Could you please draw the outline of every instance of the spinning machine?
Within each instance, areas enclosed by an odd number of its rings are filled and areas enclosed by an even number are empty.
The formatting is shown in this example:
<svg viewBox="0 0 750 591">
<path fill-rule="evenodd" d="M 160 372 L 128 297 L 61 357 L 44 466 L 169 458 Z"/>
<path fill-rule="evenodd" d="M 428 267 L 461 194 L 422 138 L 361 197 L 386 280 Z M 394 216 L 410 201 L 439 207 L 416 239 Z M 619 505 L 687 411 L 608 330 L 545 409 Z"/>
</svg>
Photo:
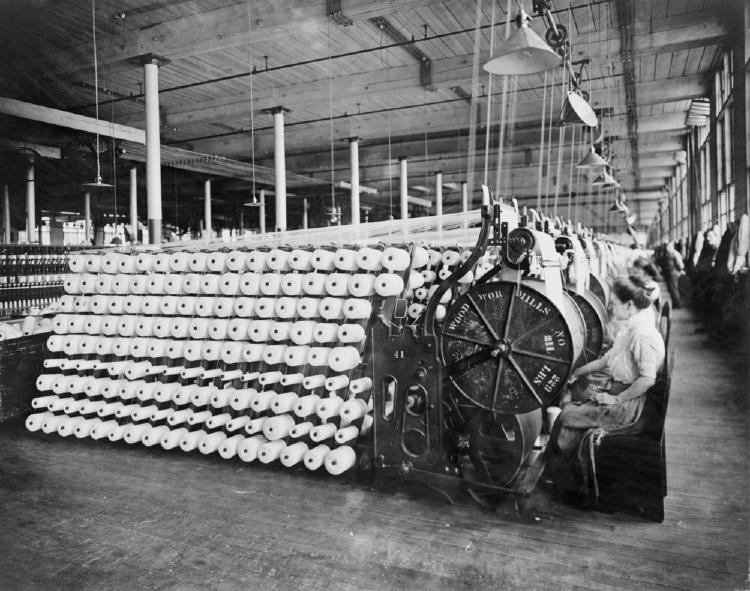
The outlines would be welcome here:
<svg viewBox="0 0 750 591">
<path fill-rule="evenodd" d="M 352 244 L 324 245 L 325 233 L 285 234 L 284 243 L 253 247 L 246 243 L 210 250 L 204 245 L 164 246 L 162 250 L 94 251 L 71 255 L 65 289 L 48 343 L 50 354 L 37 381 L 38 395 L 26 423 L 29 430 L 215 454 L 225 458 L 319 469 L 338 475 L 353 469 L 377 479 L 388 476 L 424 483 L 452 497 L 463 488 L 477 496 L 510 493 L 529 495 L 542 469 L 537 457 L 545 407 L 555 404 L 573 367 L 600 353 L 606 304 L 591 278 L 604 285 L 610 246 L 563 232 L 554 238 L 510 207 L 492 203 L 485 189 L 480 229 L 466 227 L 478 212 L 412 222 L 409 237 L 418 236 L 414 223 L 441 224 L 433 240 L 394 241 L 393 222 L 369 225 L 367 238 L 352 237 Z"/>
</svg>

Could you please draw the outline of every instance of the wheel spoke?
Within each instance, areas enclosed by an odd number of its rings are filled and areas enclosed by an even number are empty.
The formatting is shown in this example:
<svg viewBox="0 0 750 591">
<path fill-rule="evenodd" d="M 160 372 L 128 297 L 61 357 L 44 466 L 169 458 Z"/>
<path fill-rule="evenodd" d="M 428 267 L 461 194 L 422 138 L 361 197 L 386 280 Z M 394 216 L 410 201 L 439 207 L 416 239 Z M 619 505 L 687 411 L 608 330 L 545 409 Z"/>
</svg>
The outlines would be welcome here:
<svg viewBox="0 0 750 591">
<path fill-rule="evenodd" d="M 470 369 L 470 368 L 491 358 L 491 349 L 483 349 L 450 364 L 445 367 L 445 369 L 448 374 L 453 376 L 464 373 Z"/>
<path fill-rule="evenodd" d="M 444 337 L 454 338 L 454 339 L 468 342 L 483 346 L 491 347 L 494 344 L 491 342 L 485 341 L 471 337 L 450 332 L 443 332 L 442 335 Z"/>
<path fill-rule="evenodd" d="M 484 314 L 477 303 L 472 296 L 471 292 L 467 292 L 467 298 L 474 308 L 477 314 L 480 318 L 484 324 L 486 328 L 490 334 L 496 341 L 501 339 L 497 333 L 494 328 Z"/>
<path fill-rule="evenodd" d="M 501 356 L 498 357 L 497 369 L 491 403 L 490 410 L 494 411 L 497 401 L 498 396 L 500 391 L 501 382 L 501 378 L 504 367 L 504 358 Z"/>
<path fill-rule="evenodd" d="M 521 349 L 517 349 L 513 348 L 513 353 L 516 354 L 557 363 L 561 363 L 564 364 L 569 362 L 567 360 L 558 358 L 540 353 Z"/>
<path fill-rule="evenodd" d="M 503 328 L 503 338 L 508 339 L 508 331 L 514 307 L 514 302 L 517 288 L 514 283 L 511 287 L 511 294 L 509 299 L 509 303 Z"/>
<path fill-rule="evenodd" d="M 533 386 L 516 361 L 510 356 L 508 359 L 511 365 L 529 390 L 537 401 L 540 406 L 543 406 L 543 402 L 536 392 Z"/>
</svg>

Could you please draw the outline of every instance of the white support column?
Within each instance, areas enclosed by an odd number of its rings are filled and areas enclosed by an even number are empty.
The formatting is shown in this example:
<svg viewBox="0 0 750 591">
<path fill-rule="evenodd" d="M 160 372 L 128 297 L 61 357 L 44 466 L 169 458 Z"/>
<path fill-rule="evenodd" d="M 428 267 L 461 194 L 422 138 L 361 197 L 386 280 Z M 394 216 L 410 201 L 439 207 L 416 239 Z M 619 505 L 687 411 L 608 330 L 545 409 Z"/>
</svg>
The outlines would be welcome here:
<svg viewBox="0 0 750 591">
<path fill-rule="evenodd" d="M 170 60 L 151 54 L 139 58 L 144 67 L 144 91 L 146 103 L 146 175 L 148 231 L 150 244 L 160 244 L 162 240 L 162 206 L 161 183 L 160 137 L 158 68 Z"/>
<path fill-rule="evenodd" d="M 304 197 L 303 202 L 303 229 L 307 230 L 308 228 L 309 221 L 308 220 L 308 199 Z"/>
<path fill-rule="evenodd" d="M 399 160 L 400 166 L 400 219 L 405 222 L 408 218 L 408 185 L 407 162 L 407 158 L 402 156 Z"/>
<path fill-rule="evenodd" d="M 129 200 L 130 208 L 130 223 L 132 230 L 131 240 L 134 245 L 138 242 L 138 227 L 137 204 L 137 168 L 134 166 L 130 168 L 130 202 Z"/>
<path fill-rule="evenodd" d="M 85 239 L 85 243 L 90 246 L 92 237 L 91 234 L 91 207 L 90 192 L 86 191 L 84 195 L 84 219 Z"/>
<path fill-rule="evenodd" d="M 266 214 L 265 189 L 261 189 L 259 193 L 259 200 L 260 204 L 259 209 L 259 230 L 261 234 L 266 234 L 266 222 L 265 218 Z"/>
<path fill-rule="evenodd" d="M 209 179 L 204 181 L 204 220 L 203 239 L 210 242 L 212 234 L 212 215 L 211 192 L 211 180 Z"/>
<path fill-rule="evenodd" d="M 468 186 L 466 181 L 461 181 L 461 192 L 462 212 L 466 213 L 468 210 Z M 468 227 L 466 220 L 464 223 L 464 228 Z"/>
<path fill-rule="evenodd" d="M 435 172 L 436 194 L 436 198 L 435 211 L 437 218 L 437 223 L 438 231 L 441 231 L 443 226 L 442 218 L 443 212 L 443 196 L 442 189 L 443 173 L 440 171 Z"/>
<path fill-rule="evenodd" d="M 287 231 L 287 206 L 286 183 L 285 152 L 284 129 L 284 112 L 289 110 L 279 106 L 266 110 L 273 115 L 274 129 L 274 156 L 275 178 L 275 231 Z"/>
<path fill-rule="evenodd" d="M 36 223 L 35 204 L 35 171 L 33 158 L 29 158 L 26 177 L 26 209 L 27 219 L 26 226 L 28 243 L 37 242 L 35 234 Z"/>
<path fill-rule="evenodd" d="M 351 187 L 351 223 L 354 227 L 360 224 L 360 185 L 359 162 L 359 153 L 358 149 L 359 137 L 348 137 L 350 148 Z"/>
<path fill-rule="evenodd" d="M 4 243 L 8 245 L 11 241 L 11 228 L 10 209 L 9 188 L 6 183 L 4 186 L 3 218 L 4 228 Z"/>
</svg>

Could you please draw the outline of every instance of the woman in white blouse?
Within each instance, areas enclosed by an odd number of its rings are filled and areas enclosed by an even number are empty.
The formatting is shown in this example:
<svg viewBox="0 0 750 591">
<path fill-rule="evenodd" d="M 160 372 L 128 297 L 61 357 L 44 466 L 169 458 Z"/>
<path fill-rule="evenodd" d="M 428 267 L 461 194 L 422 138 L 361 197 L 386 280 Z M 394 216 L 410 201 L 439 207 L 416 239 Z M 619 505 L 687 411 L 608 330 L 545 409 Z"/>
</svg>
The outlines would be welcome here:
<svg viewBox="0 0 750 591">
<path fill-rule="evenodd" d="M 664 362 L 665 350 L 663 339 L 655 326 L 651 310 L 652 300 L 651 286 L 639 275 L 630 275 L 617 278 L 612 287 L 612 311 L 615 318 L 625 322 L 612 347 L 604 356 L 575 370 L 570 378 L 571 383 L 592 372 L 604 372 L 611 376 L 609 389 L 588 387 L 584 395 L 585 402 L 573 402 L 565 406 L 556 421 L 550 436 L 549 457 L 574 455 L 582 436 L 590 428 L 604 428 L 628 425 L 636 421 L 640 415 L 647 390 L 653 385 Z"/>
</svg>

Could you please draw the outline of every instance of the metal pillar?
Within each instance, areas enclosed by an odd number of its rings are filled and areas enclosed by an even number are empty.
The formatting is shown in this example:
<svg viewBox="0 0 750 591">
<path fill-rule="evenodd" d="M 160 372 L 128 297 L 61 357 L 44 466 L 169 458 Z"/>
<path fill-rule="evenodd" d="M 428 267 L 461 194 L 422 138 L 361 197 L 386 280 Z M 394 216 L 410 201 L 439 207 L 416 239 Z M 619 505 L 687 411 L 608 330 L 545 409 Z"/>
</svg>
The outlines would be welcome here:
<svg viewBox="0 0 750 591">
<path fill-rule="evenodd" d="M 408 219 L 408 185 L 407 162 L 407 158 L 402 156 L 399 160 L 400 166 L 400 216 L 403 222 Z"/>
<path fill-rule="evenodd" d="M 85 239 L 85 243 L 90 246 L 92 238 L 91 233 L 91 207 L 90 192 L 86 191 L 84 195 L 84 217 Z"/>
<path fill-rule="evenodd" d="M 304 197 L 303 202 L 303 229 L 307 230 L 309 221 L 308 220 L 308 199 Z"/>
<path fill-rule="evenodd" d="M 436 201 L 435 210 L 437 218 L 438 230 L 442 230 L 443 201 L 442 186 L 443 175 L 441 171 L 437 171 L 435 174 L 436 192 Z"/>
<path fill-rule="evenodd" d="M 265 218 L 266 214 L 265 189 L 261 189 L 259 193 L 259 204 L 260 202 L 259 211 L 259 221 L 260 225 L 259 230 L 261 234 L 266 234 L 266 222 Z"/>
<path fill-rule="evenodd" d="M 130 168 L 130 199 L 129 203 L 130 207 L 130 223 L 132 230 L 131 240 L 134 245 L 138 242 L 138 227 L 137 204 L 137 168 L 134 166 Z"/>
<path fill-rule="evenodd" d="M 28 163 L 26 179 L 26 206 L 27 220 L 26 224 L 27 236 L 27 242 L 31 243 L 38 241 L 34 240 L 34 236 L 36 224 L 35 205 L 35 171 L 33 158 L 31 158 Z"/>
<path fill-rule="evenodd" d="M 211 241 L 212 230 L 212 226 L 211 181 L 210 179 L 204 181 L 204 220 L 203 239 L 207 241 Z"/>
<path fill-rule="evenodd" d="M 351 186 L 351 225 L 360 225 L 360 183 L 358 146 L 359 140 L 357 136 L 348 138 L 350 149 Z"/>
<path fill-rule="evenodd" d="M 7 184 L 4 187 L 3 219 L 4 221 L 4 243 L 8 245 L 11 241 L 11 230 L 10 209 L 9 188 Z"/>
<path fill-rule="evenodd" d="M 287 206 L 286 183 L 285 154 L 284 129 L 284 112 L 289 110 L 281 106 L 277 106 L 265 111 L 273 115 L 274 129 L 274 156 L 275 178 L 275 231 L 287 231 Z"/>
</svg>

